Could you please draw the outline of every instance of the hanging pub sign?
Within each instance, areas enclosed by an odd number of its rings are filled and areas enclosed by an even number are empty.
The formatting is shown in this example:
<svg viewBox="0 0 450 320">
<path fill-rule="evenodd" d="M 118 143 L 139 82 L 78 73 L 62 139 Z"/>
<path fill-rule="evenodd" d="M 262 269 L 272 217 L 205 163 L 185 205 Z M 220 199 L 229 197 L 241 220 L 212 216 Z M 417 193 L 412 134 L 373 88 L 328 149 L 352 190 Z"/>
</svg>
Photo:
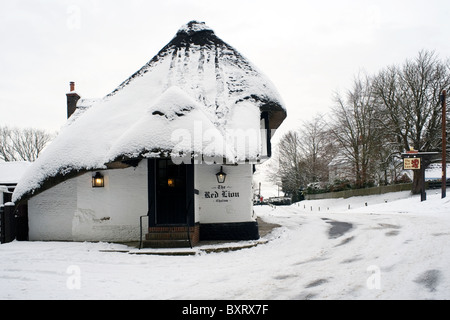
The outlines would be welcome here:
<svg viewBox="0 0 450 320">
<path fill-rule="evenodd" d="M 421 167 L 421 158 L 404 158 L 403 166 L 404 170 L 419 170 Z"/>
</svg>

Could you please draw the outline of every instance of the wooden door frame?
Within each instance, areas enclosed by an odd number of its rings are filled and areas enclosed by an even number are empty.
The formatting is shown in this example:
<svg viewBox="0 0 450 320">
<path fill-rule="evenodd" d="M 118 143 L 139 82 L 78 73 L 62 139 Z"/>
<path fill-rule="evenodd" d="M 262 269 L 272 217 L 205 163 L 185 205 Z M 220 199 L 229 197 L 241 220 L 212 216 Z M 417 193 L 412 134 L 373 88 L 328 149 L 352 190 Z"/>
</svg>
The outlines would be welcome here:
<svg viewBox="0 0 450 320">
<path fill-rule="evenodd" d="M 149 227 L 166 226 L 162 224 L 158 224 L 156 217 L 157 212 L 156 199 L 157 190 L 156 177 L 157 161 L 162 160 L 169 160 L 167 159 L 148 159 L 148 205 Z M 195 204 L 194 199 L 194 164 L 180 164 L 182 165 L 186 165 L 186 195 L 185 208 L 187 208 L 187 222 L 179 225 L 185 225 L 194 226 L 195 222 L 194 213 Z"/>
</svg>

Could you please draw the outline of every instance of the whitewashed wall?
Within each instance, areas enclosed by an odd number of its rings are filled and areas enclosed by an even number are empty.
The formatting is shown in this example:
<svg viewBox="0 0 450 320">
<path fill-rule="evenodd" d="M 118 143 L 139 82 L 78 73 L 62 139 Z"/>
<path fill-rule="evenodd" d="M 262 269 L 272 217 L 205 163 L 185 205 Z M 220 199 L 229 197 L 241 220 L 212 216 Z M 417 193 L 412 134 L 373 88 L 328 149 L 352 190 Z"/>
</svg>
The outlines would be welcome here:
<svg viewBox="0 0 450 320">
<path fill-rule="evenodd" d="M 223 166 L 223 171 L 227 174 L 225 183 L 219 184 L 216 178 L 216 173 L 220 171 L 220 165 L 208 165 L 204 164 L 195 166 L 195 188 L 199 190 L 199 195 L 196 196 L 196 221 L 203 223 L 225 223 L 254 221 L 252 198 L 252 165 L 248 164 L 243 164 L 235 166 Z"/>
<path fill-rule="evenodd" d="M 148 207 L 147 194 L 147 161 L 141 161 L 136 168 L 117 169 L 100 171 L 105 176 L 105 188 L 92 188 L 91 181 L 92 173 L 87 173 L 62 183 L 34 197 L 29 200 L 29 240 L 119 241 L 130 241 L 139 239 L 139 216 L 147 214 Z"/>
<path fill-rule="evenodd" d="M 139 217 L 148 213 L 148 202 L 147 161 L 141 161 L 136 168 L 117 169 L 100 171 L 105 176 L 105 188 L 91 188 L 91 177 L 96 172 L 90 172 L 57 185 L 31 198 L 28 203 L 29 207 L 29 240 L 92 241 L 131 241 L 139 239 Z M 227 175 L 225 184 L 217 184 L 216 174 L 220 169 L 220 165 L 195 165 L 195 188 L 199 190 L 196 200 L 195 221 L 205 224 L 210 223 L 226 223 L 254 221 L 252 199 L 252 165 L 248 164 L 234 166 L 223 166 L 223 170 Z M 148 219 L 144 219 L 144 234 Z"/>
<path fill-rule="evenodd" d="M 86 174 L 76 179 L 78 192 L 77 208 L 73 218 L 72 229 L 74 240 L 122 241 L 135 240 L 139 240 L 139 216 L 147 214 L 148 206 L 147 161 L 141 161 L 137 168 L 132 168 L 100 171 L 105 177 L 105 188 L 91 188 L 91 174 Z"/>
<path fill-rule="evenodd" d="M 72 222 L 74 213 L 76 209 L 77 195 L 77 186 L 76 179 L 69 179 L 31 198 L 28 202 L 29 240 L 72 240 Z"/>
</svg>

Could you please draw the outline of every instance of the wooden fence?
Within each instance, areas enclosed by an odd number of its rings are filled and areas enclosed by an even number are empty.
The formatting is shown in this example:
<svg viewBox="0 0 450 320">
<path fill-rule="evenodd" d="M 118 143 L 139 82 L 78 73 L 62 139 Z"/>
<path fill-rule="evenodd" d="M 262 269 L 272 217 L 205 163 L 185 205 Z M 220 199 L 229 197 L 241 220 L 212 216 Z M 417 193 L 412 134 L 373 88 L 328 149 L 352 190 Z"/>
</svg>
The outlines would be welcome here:
<svg viewBox="0 0 450 320">
<path fill-rule="evenodd" d="M 381 194 L 393 192 L 404 191 L 412 190 L 412 186 L 411 182 L 406 184 L 400 184 L 384 186 L 368 188 L 360 189 L 355 189 L 347 190 L 336 192 L 323 193 L 317 194 L 309 194 L 305 195 L 305 200 L 313 200 L 335 198 L 347 198 L 355 196 L 364 196 Z"/>
</svg>

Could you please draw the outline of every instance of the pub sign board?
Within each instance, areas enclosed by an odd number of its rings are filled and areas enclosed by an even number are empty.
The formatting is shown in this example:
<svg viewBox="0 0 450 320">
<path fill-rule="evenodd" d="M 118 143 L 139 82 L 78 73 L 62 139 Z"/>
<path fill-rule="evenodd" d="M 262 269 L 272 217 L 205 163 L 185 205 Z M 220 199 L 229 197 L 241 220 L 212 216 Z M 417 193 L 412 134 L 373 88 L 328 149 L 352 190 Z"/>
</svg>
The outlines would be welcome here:
<svg viewBox="0 0 450 320">
<path fill-rule="evenodd" d="M 420 170 L 421 166 L 421 158 L 404 158 L 403 166 L 404 170 Z"/>
</svg>

